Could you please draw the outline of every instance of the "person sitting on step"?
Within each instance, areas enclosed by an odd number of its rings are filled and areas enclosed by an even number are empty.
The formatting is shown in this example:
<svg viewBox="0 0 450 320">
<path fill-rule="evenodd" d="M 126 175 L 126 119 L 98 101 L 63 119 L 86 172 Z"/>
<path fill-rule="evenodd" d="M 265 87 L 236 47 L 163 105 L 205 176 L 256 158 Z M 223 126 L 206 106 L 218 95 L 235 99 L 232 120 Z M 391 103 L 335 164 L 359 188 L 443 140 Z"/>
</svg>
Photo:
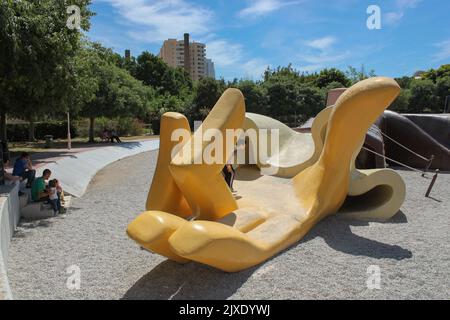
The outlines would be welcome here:
<svg viewBox="0 0 450 320">
<path fill-rule="evenodd" d="M 35 178 L 36 171 L 33 168 L 30 156 L 28 153 L 24 152 L 15 162 L 13 171 L 12 175 L 18 177 L 20 177 L 24 179 L 27 179 L 27 183 L 26 187 L 30 189 L 32 185 Z"/>
<path fill-rule="evenodd" d="M 3 172 L 5 180 L 5 184 L 8 185 L 15 184 L 20 185 L 20 183 L 23 179 L 23 178 L 16 176 L 15 176 L 11 174 L 5 170 L 8 166 L 9 167 L 10 162 L 9 159 L 5 158 L 3 160 L 4 168 L 4 172 Z M 19 196 L 22 196 L 23 194 L 19 189 Z"/>
<path fill-rule="evenodd" d="M 45 169 L 42 176 L 34 180 L 34 181 L 31 188 L 31 193 L 32 201 L 37 202 L 44 202 L 49 200 L 49 193 L 47 189 L 46 188 L 46 182 L 51 176 L 51 172 L 49 169 Z"/>
</svg>

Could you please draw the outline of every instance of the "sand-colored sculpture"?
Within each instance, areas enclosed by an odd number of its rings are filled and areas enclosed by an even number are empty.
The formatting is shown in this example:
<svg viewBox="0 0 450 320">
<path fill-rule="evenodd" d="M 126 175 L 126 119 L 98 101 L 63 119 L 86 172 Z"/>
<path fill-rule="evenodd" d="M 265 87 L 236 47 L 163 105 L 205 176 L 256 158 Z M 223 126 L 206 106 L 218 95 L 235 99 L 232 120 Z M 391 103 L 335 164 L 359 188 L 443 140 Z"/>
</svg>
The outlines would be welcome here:
<svg viewBox="0 0 450 320">
<path fill-rule="evenodd" d="M 263 168 L 269 165 L 273 167 L 277 177 L 292 178 L 317 161 L 322 153 L 328 125 L 334 106 L 330 106 L 320 112 L 312 124 L 311 133 L 298 133 L 276 120 L 265 116 L 246 113 L 245 129 L 280 129 L 280 147 L 278 155 L 270 154 L 267 160 L 259 159 L 257 149 L 250 144 L 247 146 L 249 154 L 254 153 L 250 156 L 255 158 L 259 168 Z M 363 140 L 355 153 L 351 165 L 351 178 L 348 193 L 349 197 L 339 211 L 341 216 L 353 219 L 379 221 L 385 221 L 391 218 L 399 211 L 406 197 L 406 186 L 400 175 L 392 169 L 376 169 L 358 170 L 355 166 L 355 161 L 364 143 Z"/>
<path fill-rule="evenodd" d="M 179 114 L 167 114 L 162 118 L 161 149 L 156 172 L 161 171 L 160 176 L 167 176 L 160 187 L 158 180 L 154 182 L 150 191 L 147 210 L 128 226 L 127 234 L 145 248 L 179 262 L 196 261 L 230 272 L 242 270 L 260 263 L 297 242 L 322 219 L 337 212 L 344 204 L 349 193 L 356 193 L 364 188 L 371 190 L 366 183 L 356 191 L 349 188 L 351 180 L 364 181 L 364 177 L 352 177 L 352 163 L 369 127 L 397 96 L 400 90 L 398 84 L 392 79 L 378 77 L 362 81 L 345 92 L 338 100 L 330 115 L 322 150 L 318 159 L 290 180 L 273 176 L 262 176 L 257 168 L 243 168 L 239 173 L 244 178 L 239 181 L 240 199 L 235 200 L 220 176 L 221 165 L 195 164 L 195 160 L 199 153 L 195 153 L 187 163 L 181 160 L 187 150 L 192 150 L 192 138 L 188 137 L 180 151 L 174 158 L 168 156 L 172 142 L 168 134 L 177 121 L 184 126 L 188 123 Z M 238 90 L 232 89 L 226 91 L 203 124 L 204 128 L 217 128 L 221 130 L 238 128 L 244 124 L 244 98 Z M 365 212 L 364 202 L 358 204 L 356 209 Z M 163 197 L 164 190 L 170 190 L 174 195 Z M 224 164 L 230 155 L 224 150 Z M 379 174 L 376 178 L 382 180 L 387 177 Z M 190 212 L 192 221 L 184 219 Z M 186 202 L 191 210 L 186 207 Z"/>
<path fill-rule="evenodd" d="M 268 151 L 267 157 L 263 159 L 260 157 L 259 146 L 261 145 L 259 134 L 254 141 L 249 140 L 246 145 L 248 158 L 254 159 L 260 169 L 265 168 L 269 166 L 275 170 L 278 177 L 291 178 L 303 170 L 316 162 L 319 158 L 323 148 L 327 125 L 331 112 L 331 108 L 325 108 L 315 119 L 310 133 L 298 133 L 279 121 L 266 116 L 247 112 L 244 127 L 245 130 L 252 129 L 257 130 L 258 134 L 266 131 L 260 131 L 264 129 L 268 131 L 269 137 L 266 148 Z M 279 150 L 273 150 L 269 147 L 271 143 L 271 137 L 270 133 L 273 128 L 279 131 Z"/>
</svg>

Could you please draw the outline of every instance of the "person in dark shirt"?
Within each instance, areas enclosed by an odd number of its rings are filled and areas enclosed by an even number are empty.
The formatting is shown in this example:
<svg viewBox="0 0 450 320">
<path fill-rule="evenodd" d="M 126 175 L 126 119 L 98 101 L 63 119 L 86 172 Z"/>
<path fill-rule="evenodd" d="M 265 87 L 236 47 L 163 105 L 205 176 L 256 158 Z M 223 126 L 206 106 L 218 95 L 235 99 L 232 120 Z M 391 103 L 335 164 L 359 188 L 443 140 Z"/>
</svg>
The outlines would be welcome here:
<svg viewBox="0 0 450 320">
<path fill-rule="evenodd" d="M 236 192 L 233 187 L 233 184 L 235 175 L 235 171 L 232 165 L 230 164 L 226 164 L 222 170 L 222 173 L 227 184 L 232 192 Z"/>
<path fill-rule="evenodd" d="M 14 167 L 12 175 L 23 179 L 27 179 L 27 183 L 26 187 L 30 189 L 35 177 L 36 172 L 33 168 L 29 153 L 24 152 L 16 161 Z"/>
<path fill-rule="evenodd" d="M 115 141 L 116 139 L 117 143 L 121 143 L 122 142 L 119 136 L 118 135 L 117 131 L 114 129 L 110 131 L 110 135 L 111 143 L 114 143 L 114 139 Z"/>
<path fill-rule="evenodd" d="M 3 175 L 4 174 L 5 181 L 11 184 L 20 183 L 20 182 L 22 179 L 21 177 L 15 176 L 9 173 L 4 169 Z M 9 159 L 3 159 L 4 164 L 4 168 L 7 168 L 9 165 Z"/>
</svg>

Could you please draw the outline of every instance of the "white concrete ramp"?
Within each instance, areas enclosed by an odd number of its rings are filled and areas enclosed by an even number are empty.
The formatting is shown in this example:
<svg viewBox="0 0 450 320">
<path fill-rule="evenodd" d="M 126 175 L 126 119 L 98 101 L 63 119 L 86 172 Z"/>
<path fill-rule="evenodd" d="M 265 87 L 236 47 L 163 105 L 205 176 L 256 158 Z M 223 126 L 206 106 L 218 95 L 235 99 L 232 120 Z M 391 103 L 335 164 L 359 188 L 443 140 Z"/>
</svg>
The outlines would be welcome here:
<svg viewBox="0 0 450 320">
<path fill-rule="evenodd" d="M 92 150 L 69 155 L 58 160 L 54 163 L 49 164 L 42 167 L 37 170 L 37 176 L 41 176 L 44 169 L 49 169 L 52 171 L 52 178 L 58 179 L 66 192 L 76 197 L 81 197 L 85 192 L 91 180 L 99 170 L 112 163 L 127 157 L 133 156 L 142 153 L 159 149 L 159 140 L 144 141 L 127 142 L 106 147 L 102 147 Z"/>
</svg>

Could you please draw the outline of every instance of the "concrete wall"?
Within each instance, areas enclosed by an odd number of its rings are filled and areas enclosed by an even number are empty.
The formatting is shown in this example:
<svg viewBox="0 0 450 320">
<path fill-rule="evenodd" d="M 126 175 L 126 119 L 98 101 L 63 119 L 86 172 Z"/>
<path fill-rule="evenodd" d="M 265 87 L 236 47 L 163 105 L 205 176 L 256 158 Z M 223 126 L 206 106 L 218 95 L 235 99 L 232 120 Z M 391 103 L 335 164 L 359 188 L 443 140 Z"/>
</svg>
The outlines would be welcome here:
<svg viewBox="0 0 450 320">
<path fill-rule="evenodd" d="M 5 299 L 12 299 L 12 297 L 6 273 L 8 256 L 9 245 L 15 229 L 20 219 L 20 209 L 18 193 L 19 188 L 18 184 L 13 186 L 0 186 L 0 300 Z"/>
</svg>

